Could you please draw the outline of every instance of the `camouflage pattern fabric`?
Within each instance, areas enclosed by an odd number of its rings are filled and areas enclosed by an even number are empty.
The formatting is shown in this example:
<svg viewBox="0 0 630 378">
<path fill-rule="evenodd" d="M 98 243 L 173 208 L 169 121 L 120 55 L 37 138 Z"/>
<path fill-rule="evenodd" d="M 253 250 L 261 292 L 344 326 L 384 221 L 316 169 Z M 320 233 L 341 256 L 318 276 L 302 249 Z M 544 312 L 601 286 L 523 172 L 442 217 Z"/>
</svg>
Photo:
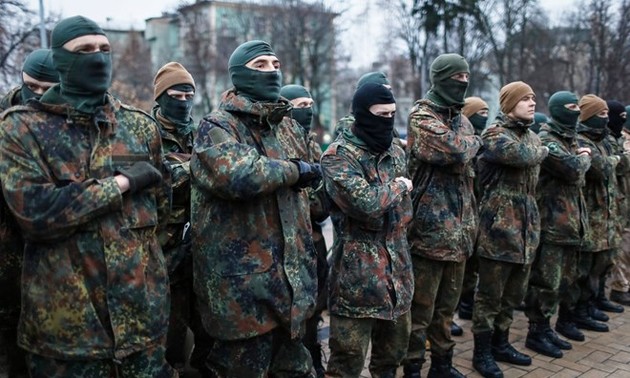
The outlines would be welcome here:
<svg viewBox="0 0 630 378">
<path fill-rule="evenodd" d="M 519 122 L 510 119 L 503 115 L 499 115 L 496 121 L 483 132 L 484 149 L 477 162 L 479 175 L 484 194 L 480 202 L 479 219 L 479 233 L 476 251 L 479 257 L 514 263 L 532 264 L 540 238 L 540 217 L 535 199 L 535 193 L 540 165 L 546 154 L 537 135 Z M 479 274 L 485 274 L 481 269 Z"/>
<path fill-rule="evenodd" d="M 304 320 L 312 315 L 317 290 L 316 273 L 316 256 L 311 237 L 308 193 L 290 188 L 298 181 L 297 166 L 288 160 L 292 158 L 308 160 L 308 153 L 302 129 L 285 116 L 290 108 L 289 102 L 282 99 L 277 103 L 252 102 L 231 90 L 224 93 L 218 110 L 205 117 L 200 123 L 191 162 L 192 188 L 191 211 L 194 269 L 194 284 L 204 325 L 210 336 L 223 340 L 245 339 L 265 334 L 278 327 L 284 327 L 294 339 L 301 336 Z"/>
<path fill-rule="evenodd" d="M 578 143 L 579 147 L 587 147 L 591 149 L 591 165 L 585 176 L 585 185 L 583 191 L 587 207 L 590 230 L 581 247 L 581 251 L 594 252 L 616 248 L 620 245 L 621 231 L 621 225 L 617 218 L 618 210 L 618 190 L 615 169 L 620 160 L 614 153 L 613 147 L 603 135 L 593 133 L 584 125 L 579 125 Z"/>
<path fill-rule="evenodd" d="M 330 145 L 321 158 L 325 187 L 331 202 L 330 212 L 337 238 L 333 247 L 329 280 L 329 310 L 331 314 L 357 318 L 368 317 L 389 320 L 393 320 L 410 310 L 413 282 L 411 261 L 405 236 L 406 226 L 411 218 L 411 203 L 405 184 L 393 180 L 406 174 L 404 152 L 397 145 L 392 145 L 389 150 L 379 155 L 371 153 L 366 148 L 355 143 L 356 138 L 350 130 L 345 130 L 343 136 Z"/>
<path fill-rule="evenodd" d="M 163 163 L 159 134 L 154 120 L 144 112 L 131 108 L 108 95 L 106 104 L 94 115 L 85 115 L 65 105 L 47 105 L 30 101 L 33 107 L 15 107 L 3 114 L 0 120 L 0 169 L 4 173 L 2 185 L 8 206 L 15 215 L 25 239 L 24 264 L 22 275 L 22 309 L 19 326 L 19 345 L 32 353 L 60 359 L 101 359 L 122 358 L 159 344 L 167 329 L 169 302 L 167 273 L 164 258 L 156 236 L 158 226 L 167 219 L 170 206 L 170 175 Z M 121 194 L 114 176 L 119 169 L 127 168 L 138 161 L 148 161 L 162 172 L 164 179 L 161 184 L 136 193 Z"/>
<path fill-rule="evenodd" d="M 509 330 L 513 320 L 513 310 L 520 305 L 524 298 L 526 293 L 531 264 L 512 263 L 479 256 L 479 284 L 473 311 L 472 332 L 477 334 L 497 329 L 503 332 Z"/>
<path fill-rule="evenodd" d="M 474 247 L 477 229 L 477 212 L 476 201 L 473 194 L 473 181 L 474 173 L 472 161 L 482 144 L 481 137 L 474 135 L 474 128 L 467 119 L 450 108 L 444 108 L 424 99 L 416 102 L 409 117 L 407 147 L 408 175 L 413 182 L 412 198 L 414 217 L 408 231 L 408 237 L 411 253 L 435 260 L 461 262 L 471 255 Z"/>
<path fill-rule="evenodd" d="M 350 129 L 353 123 L 354 125 L 355 120 L 354 116 L 352 114 L 348 114 L 343 117 L 339 119 L 335 126 L 334 130 L 333 141 L 338 139 L 339 136 L 343 134 L 344 130 Z"/>
<path fill-rule="evenodd" d="M 29 353 L 26 358 L 30 376 L 36 378 L 53 378 L 57 377 L 72 378 L 108 378 L 112 377 L 129 378 L 171 378 L 179 376 L 166 362 L 164 356 L 164 347 L 160 345 L 132 354 L 124 358 L 114 360 L 108 359 L 89 361 L 72 361 L 55 359 Z"/>
<path fill-rule="evenodd" d="M 21 93 L 21 87 L 23 86 L 18 86 L 9 91 L 5 96 L 0 99 L 0 113 L 13 106 L 20 105 L 22 100 Z"/>
<path fill-rule="evenodd" d="M 577 298 L 577 301 L 574 301 L 569 308 L 573 308 L 576 303 L 588 304 L 597 297 L 599 291 L 600 277 L 611 269 L 616 250 L 605 250 L 594 253 L 587 251 L 580 253 L 577 264 L 577 272 L 578 276 L 575 283 L 570 290 L 574 291 L 570 295 L 571 298 Z"/>
<path fill-rule="evenodd" d="M 370 318 L 357 319 L 334 315 L 330 315 L 330 338 L 329 344 L 331 352 L 327 367 L 326 377 L 360 377 L 364 366 L 369 344 L 372 344 L 369 368 L 370 373 L 372 377 L 390 377 L 387 373 L 395 371 L 402 362 L 406 354 L 411 326 L 410 313 L 408 312 L 392 320 L 385 320 Z"/>
<path fill-rule="evenodd" d="M 550 319 L 556 312 L 560 303 L 570 302 L 567 296 L 567 291 L 576 281 L 578 277 L 577 267 L 578 257 L 577 246 L 563 245 L 548 243 L 543 241 L 532 267 L 525 301 L 526 305 L 525 314 L 531 323 L 535 323 Z"/>
<path fill-rule="evenodd" d="M 461 292 L 462 282 L 465 266 L 465 261 L 459 262 L 433 260 L 416 255 L 412 255 L 415 284 L 413 303 L 411 311 L 412 321 L 412 328 L 406 360 L 425 362 L 426 340 L 430 341 L 431 353 L 441 356 L 448 354 L 455 346 L 450 330 L 453 315 Z"/>
<path fill-rule="evenodd" d="M 239 340 L 215 340 L 211 348 L 206 362 L 206 366 L 210 373 L 209 377 L 224 377 L 237 378 L 241 377 L 256 378 L 276 377 L 281 378 L 315 378 L 314 372 L 310 355 L 308 351 L 299 340 L 294 338 L 283 327 L 277 327 L 270 332 L 247 339 Z"/>
</svg>

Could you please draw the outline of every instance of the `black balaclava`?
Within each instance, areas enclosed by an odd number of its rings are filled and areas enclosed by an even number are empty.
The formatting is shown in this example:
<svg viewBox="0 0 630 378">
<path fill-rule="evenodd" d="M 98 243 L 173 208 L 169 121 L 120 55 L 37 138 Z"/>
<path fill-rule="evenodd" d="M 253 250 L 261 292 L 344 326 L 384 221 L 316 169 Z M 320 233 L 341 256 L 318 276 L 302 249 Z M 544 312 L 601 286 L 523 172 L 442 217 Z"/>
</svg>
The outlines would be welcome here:
<svg viewBox="0 0 630 378">
<path fill-rule="evenodd" d="M 30 53 L 25 60 L 22 69 L 22 71 L 32 78 L 41 82 L 55 83 L 59 83 L 59 75 L 54 67 L 52 57 L 52 51 L 48 49 L 37 49 Z M 30 99 L 40 99 L 42 94 L 35 93 L 23 82 L 21 90 L 22 103 L 26 103 Z"/>
<path fill-rule="evenodd" d="M 62 46 L 67 42 L 79 37 L 87 35 L 105 35 L 104 31 L 93 21 L 82 16 L 74 16 L 61 21 L 53 28 L 51 42 L 54 66 L 60 75 L 60 93 L 63 102 L 67 102 L 76 109 L 85 113 L 94 113 L 97 107 L 104 105 L 106 98 L 106 93 L 111 83 L 112 75 L 112 68 L 111 53 L 102 51 L 87 54 L 68 51 Z M 42 97 L 42 102 L 47 102 L 46 99 L 56 94 L 48 90 Z M 58 99 L 51 99 L 53 103 L 61 102 Z"/>
<path fill-rule="evenodd" d="M 172 97 L 165 90 L 157 99 L 156 101 L 160 107 L 159 112 L 164 117 L 174 124 L 177 128 L 178 133 L 185 135 L 191 131 L 192 122 L 191 115 L 193 104 L 193 99 L 188 99 L 183 101 Z M 189 84 L 179 84 L 168 88 L 185 92 L 194 92 L 195 88 Z"/>
<path fill-rule="evenodd" d="M 352 132 L 367 145 L 370 150 L 378 154 L 382 153 L 388 150 L 392 143 L 395 117 L 388 118 L 375 115 L 369 110 L 372 105 L 379 104 L 395 104 L 395 99 L 391 91 L 387 88 L 380 84 L 371 83 L 367 83 L 358 88 L 353 97 L 352 106 L 355 118 L 355 122 L 352 128 Z"/>
<path fill-rule="evenodd" d="M 312 105 L 308 107 L 300 108 L 293 107 L 291 111 L 291 117 L 301 125 L 307 132 L 310 131 L 313 115 L 313 110 Z M 287 85 L 281 88 L 280 95 L 290 101 L 299 98 L 303 97 L 308 98 L 312 98 L 310 92 L 304 87 L 300 85 Z"/>
<path fill-rule="evenodd" d="M 465 59 L 460 55 L 451 53 L 441 55 L 436 58 L 431 65 L 430 72 L 430 78 L 432 86 L 427 94 L 428 98 L 439 105 L 448 107 L 455 106 L 460 108 L 464 106 L 466 91 L 468 87 L 468 83 L 453 79 L 450 77 L 458 73 L 469 73 L 469 66 Z"/>
<path fill-rule="evenodd" d="M 608 127 L 612 135 L 616 138 L 620 138 L 622 129 L 627 117 L 626 110 L 623 104 L 617 101 L 613 100 L 608 100 L 607 103 L 609 109 L 608 118 L 609 116 Z"/>
<path fill-rule="evenodd" d="M 268 71 L 260 71 L 246 67 L 246 64 L 256 57 L 264 55 L 276 55 L 268 43 L 260 40 L 253 40 L 241 44 L 232 54 L 229 59 L 228 68 L 232 82 L 238 94 L 252 101 L 277 102 L 280 96 L 280 91 L 282 83 L 282 75 L 280 70 Z"/>
</svg>

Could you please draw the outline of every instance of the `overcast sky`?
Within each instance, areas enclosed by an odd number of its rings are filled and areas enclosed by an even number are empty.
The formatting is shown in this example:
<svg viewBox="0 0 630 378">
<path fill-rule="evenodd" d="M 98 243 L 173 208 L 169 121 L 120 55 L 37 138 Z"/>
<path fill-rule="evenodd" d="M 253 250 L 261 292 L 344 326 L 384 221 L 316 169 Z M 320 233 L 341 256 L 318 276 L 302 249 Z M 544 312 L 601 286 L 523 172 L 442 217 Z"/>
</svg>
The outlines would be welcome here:
<svg viewBox="0 0 630 378">
<path fill-rule="evenodd" d="M 102 26 L 112 28 L 127 28 L 132 27 L 139 30 L 144 28 L 145 19 L 159 16 L 165 11 L 173 11 L 184 1 L 178 0 L 152 0 L 148 1 L 124 0 L 43 0 L 45 15 L 55 14 L 61 17 L 68 17 L 80 14 L 94 20 Z M 344 43 L 352 52 L 353 57 L 352 66 L 358 66 L 368 64 L 376 59 L 379 44 L 382 40 L 383 31 L 387 26 L 377 5 L 379 1 L 371 0 L 366 8 L 367 0 L 331 0 L 330 3 L 336 10 L 345 9 L 343 17 L 347 17 L 349 21 L 342 24 L 353 26 L 346 31 Z M 561 14 L 574 4 L 576 0 L 540 0 L 541 4 L 549 14 L 551 20 L 559 18 Z M 32 10 L 39 12 L 39 0 L 26 0 Z"/>
</svg>

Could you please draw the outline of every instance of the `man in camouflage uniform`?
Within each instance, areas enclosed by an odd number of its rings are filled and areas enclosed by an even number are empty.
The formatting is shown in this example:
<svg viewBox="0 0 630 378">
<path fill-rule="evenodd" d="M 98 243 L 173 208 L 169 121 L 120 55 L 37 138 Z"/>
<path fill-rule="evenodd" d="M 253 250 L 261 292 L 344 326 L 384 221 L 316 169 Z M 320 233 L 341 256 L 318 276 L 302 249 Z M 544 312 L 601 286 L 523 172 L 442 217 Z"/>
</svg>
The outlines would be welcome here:
<svg viewBox="0 0 630 378">
<path fill-rule="evenodd" d="M 474 295 L 476 290 L 478 278 L 478 258 L 473 251 L 473 255 L 469 257 L 466 263 L 461 293 L 458 305 L 458 315 L 460 319 L 472 320 L 474 301 Z M 462 113 L 471 123 L 475 131 L 475 135 L 481 136 L 482 132 L 486 127 L 488 116 L 489 107 L 485 101 L 479 97 L 470 96 L 466 98 Z M 475 198 L 480 198 L 479 186 L 477 176 L 475 176 L 474 187 Z"/>
<path fill-rule="evenodd" d="M 16 221 L 6 204 L 5 199 L 0 198 L 0 249 L 2 256 L 0 267 L 0 287 L 5 288 L 0 298 L 0 358 L 6 357 L 9 377 L 26 376 L 25 356 L 23 350 L 17 347 L 17 328 L 20 309 L 20 278 L 22 267 L 23 240 Z M 30 98 L 39 99 L 45 91 L 59 81 L 57 72 L 54 68 L 52 62 L 52 52 L 48 49 L 38 49 L 28 55 L 22 67 L 22 78 L 23 84 L 11 90 L 5 97 L 0 100 L 0 113 L 12 106 L 25 104 Z"/>
<path fill-rule="evenodd" d="M 477 161 L 479 179 L 483 194 L 480 201 L 479 220 L 479 233 L 477 241 L 476 253 L 479 259 L 479 283 L 474 306 L 472 331 L 474 335 L 473 367 L 484 377 L 504 377 L 495 360 L 525 366 L 531 365 L 531 358 L 515 349 L 509 342 L 509 331 L 513 318 L 513 310 L 524 300 L 531 266 L 539 243 L 540 231 L 540 218 L 535 198 L 535 190 L 541 163 L 548 153 L 548 148 L 541 145 L 540 139 L 529 128 L 533 121 L 535 106 L 535 95 L 530 86 L 523 82 L 517 81 L 505 85 L 500 91 L 500 113 L 494 122 L 483 133 L 484 148 Z"/>
<path fill-rule="evenodd" d="M 326 292 L 328 271 L 327 250 L 325 241 L 320 223 L 328 218 L 328 212 L 326 204 L 325 191 L 322 186 L 316 189 L 307 188 L 310 206 L 310 219 L 313 241 L 317 254 L 317 296 L 315 312 L 307 321 L 304 339 L 305 347 L 309 350 L 317 376 L 323 378 L 325 371 L 322 361 L 322 352 L 318 337 L 318 325 L 322 319 L 321 314 L 326 307 L 327 297 Z M 292 105 L 291 116 L 304 130 L 307 135 L 307 142 L 309 154 L 308 162 L 319 162 L 322 152 L 321 147 L 315 139 L 317 135 L 310 130 L 313 116 L 313 100 L 309 91 L 301 85 L 287 85 L 281 88 L 280 95 L 290 101 Z"/>
<path fill-rule="evenodd" d="M 611 290 L 610 295 L 611 300 L 626 306 L 630 306 L 630 216 L 628 215 L 630 211 L 630 173 L 625 170 L 618 167 L 617 172 L 617 176 L 623 196 L 625 196 L 625 209 L 620 209 L 620 220 L 624 229 L 623 228 L 621 247 L 619 253 L 616 258 L 612 271 L 610 282 L 610 286 Z M 630 106 L 625 106 L 626 117 L 617 139 L 619 147 L 619 152 L 626 156 L 630 155 Z"/>
<path fill-rule="evenodd" d="M 396 104 L 391 91 L 379 84 L 369 83 L 360 87 L 353 96 L 354 124 L 326 150 L 321 160 L 326 190 L 331 200 L 331 214 L 337 237 L 333 249 L 329 287 L 330 343 L 331 354 L 326 375 L 330 377 L 358 377 L 363 369 L 368 347 L 372 342 L 370 369 L 372 377 L 393 378 L 407 351 L 411 324 L 409 311 L 411 303 L 413 283 L 412 267 L 406 237 L 406 225 L 411 219 L 411 205 L 409 193 L 412 188 L 411 181 L 404 177 L 406 170 L 404 151 L 398 145 L 392 145 Z"/>
<path fill-rule="evenodd" d="M 5 112 L 0 120 L 0 169 L 4 174 L 2 184 L 7 204 L 18 220 L 25 242 L 22 282 L 22 308 L 18 331 L 18 344 L 27 351 L 29 374 L 36 377 L 171 377 L 176 375 L 164 358 L 163 344 L 167 329 L 169 303 L 167 270 L 155 230 L 166 219 L 170 205 L 170 177 L 162 161 L 161 143 L 156 124 L 148 114 L 123 104 L 107 93 L 111 80 L 111 58 L 109 42 L 101 28 L 81 15 L 61 20 L 52 31 L 53 63 L 60 76 L 60 84 L 49 89 L 40 100 Z"/>
<path fill-rule="evenodd" d="M 473 193 L 473 172 L 472 161 L 482 144 L 481 138 L 475 134 L 472 125 L 461 113 L 468 84 L 469 67 L 464 58 L 456 54 L 442 54 L 431 65 L 431 88 L 425 98 L 416 102 L 409 117 L 407 155 L 409 176 L 413 182 L 412 198 L 414 217 L 408 231 L 408 236 L 415 277 L 415 289 L 412 307 L 412 328 L 405 371 L 405 377 L 419 377 L 421 366 L 424 361 L 426 338 L 430 340 L 432 361 L 429 377 L 462 377 L 460 373 L 451 366 L 454 344 L 450 334 L 450 323 L 460 295 L 466 259 L 472 254 L 477 226 L 477 214 L 476 203 Z"/>
<path fill-rule="evenodd" d="M 249 41 L 239 46 L 229 58 L 229 70 L 234 88 L 224 92 L 218 110 L 205 117 L 200 123 L 191 160 L 192 189 L 191 200 L 191 219 L 193 234 L 194 283 L 204 327 L 214 340 L 206 365 L 216 376 L 243 377 L 287 376 L 296 377 L 309 377 L 313 375 L 310 354 L 301 342 L 305 320 L 312 316 L 317 291 L 316 256 L 311 236 L 308 193 L 303 189 L 309 186 L 317 187 L 321 178 L 319 165 L 307 162 L 309 156 L 304 130 L 287 117 L 292 105 L 280 96 L 281 82 L 280 62 L 268 43 L 261 41 Z"/>
<path fill-rule="evenodd" d="M 190 160 L 192 149 L 194 124 L 191 115 L 195 86 L 194 79 L 182 65 L 176 62 L 169 62 L 159 69 L 154 79 L 154 99 L 156 103 L 152 110 L 152 116 L 158 121 L 165 156 L 171 170 L 173 198 L 170 216 L 167 227 L 162 230 L 159 236 L 161 245 L 167 262 L 171 295 L 169 323 L 166 345 L 166 360 L 178 370 L 181 376 L 188 358 L 186 346 L 187 329 L 191 329 L 194 336 L 194 348 L 190 363 L 194 367 L 201 371 L 205 371 L 205 357 L 208 353 L 211 342 L 201 324 L 193 289 L 191 239 L 189 230 L 190 224 Z"/>
<path fill-rule="evenodd" d="M 594 316 L 603 321 L 603 313 L 593 306 L 598 293 L 600 278 L 611 266 L 614 253 L 620 242 L 620 231 L 617 220 L 618 209 L 617 202 L 617 186 L 615 170 L 620 160 L 614 153 L 612 145 L 607 140 L 608 107 L 605 101 L 595 95 L 589 94 L 581 98 L 579 104 L 581 110 L 578 128 L 578 146 L 590 148 L 592 160 L 590 169 L 586 171 L 584 193 L 589 219 L 590 231 L 580 249 L 578 264 L 578 278 L 570 294 L 573 322 L 580 328 L 600 332 L 608 332 L 608 326 L 593 318 Z"/>
<path fill-rule="evenodd" d="M 47 89 L 59 82 L 59 77 L 57 72 L 54 68 L 52 58 L 52 51 L 48 49 L 37 49 L 29 54 L 26 58 L 22 67 L 22 85 L 14 88 L 0 100 L 0 113 L 12 106 L 21 105 L 25 104 L 30 99 L 39 99 Z"/>
<path fill-rule="evenodd" d="M 537 189 L 537 199 L 541 220 L 541 236 L 540 249 L 532 267 L 526 301 L 525 315 L 529 318 L 529 328 L 525 346 L 548 357 L 559 358 L 563 356 L 561 349 L 568 350 L 572 348 L 571 344 L 559 338 L 550 327 L 550 320 L 560 304 L 561 310 L 556 326 L 562 333 L 572 335 L 571 339 L 583 337 L 568 315 L 567 288 L 575 283 L 578 251 L 583 239 L 588 232 L 588 216 L 582 190 L 585 180 L 584 175 L 591 165 L 590 149 L 577 147 L 577 121 L 580 113 L 577 96 L 571 92 L 559 91 L 550 96 L 548 106 L 551 116 L 551 122 L 542 124 L 539 134 L 542 142 L 549 150 L 549 154 L 542 164 Z"/>
</svg>

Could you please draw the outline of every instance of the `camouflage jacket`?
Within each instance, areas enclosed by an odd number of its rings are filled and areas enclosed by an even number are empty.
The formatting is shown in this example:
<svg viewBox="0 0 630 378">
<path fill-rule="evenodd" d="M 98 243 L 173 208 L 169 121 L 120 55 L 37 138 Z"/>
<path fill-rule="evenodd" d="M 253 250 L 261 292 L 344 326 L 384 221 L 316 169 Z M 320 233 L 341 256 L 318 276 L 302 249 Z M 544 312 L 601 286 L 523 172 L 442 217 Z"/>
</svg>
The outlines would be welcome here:
<svg viewBox="0 0 630 378">
<path fill-rule="evenodd" d="M 413 288 L 413 273 L 406 236 L 406 227 L 411 219 L 411 201 L 404 183 L 393 180 L 406 174 L 404 151 L 394 144 L 385 153 L 378 155 L 369 152 L 365 145 L 347 128 L 340 137 L 324 153 L 321 160 L 326 190 L 331 200 L 331 214 L 336 234 L 336 238 L 333 249 L 329 282 L 329 311 L 334 314 L 349 317 L 366 317 L 393 320 L 410 310 Z"/>
<path fill-rule="evenodd" d="M 618 207 L 618 190 L 615 170 L 620 158 L 614 154 L 613 147 L 604 135 L 593 133 L 586 125 L 578 124 L 578 146 L 591 148 L 591 166 L 585 175 L 585 186 L 583 190 L 589 219 L 590 230 L 580 250 L 591 252 L 603 251 L 618 247 L 620 243 L 621 227 L 617 221 Z"/>
<path fill-rule="evenodd" d="M 171 284 L 176 280 L 186 278 L 173 276 L 184 260 L 191 264 L 190 235 L 187 231 L 190 226 L 190 159 L 192 151 L 192 132 L 183 136 L 169 131 L 165 124 L 169 121 L 158 115 L 156 111 L 158 107 L 154 107 L 152 114 L 158 123 L 164 152 L 172 174 L 172 206 L 167 226 L 161 230 L 159 238 L 167 263 Z M 188 237 L 184 240 L 185 232 Z"/>
<path fill-rule="evenodd" d="M 29 352 L 64 360 L 122 358 L 160 343 L 167 330 L 169 309 L 168 280 L 164 259 L 156 235 L 159 222 L 167 218 L 170 205 L 170 175 L 163 163 L 159 134 L 154 120 L 145 113 L 122 104 L 109 95 L 107 104 L 94 116 L 80 113 L 66 105 L 49 105 L 31 101 L 32 107 L 18 106 L 4 113 L 0 120 L 0 169 L 3 173 L 2 185 L 7 203 L 18 221 L 25 239 L 24 264 L 22 276 L 22 309 L 18 332 L 18 344 Z M 114 176 L 118 170 L 128 167 L 139 161 L 149 161 L 162 171 L 165 179 L 161 185 L 133 194 L 120 192 Z"/>
<path fill-rule="evenodd" d="M 621 138 L 617 139 L 610 135 L 608 137 L 614 153 L 615 155 L 619 156 L 620 160 L 615 170 L 618 187 L 618 221 L 621 227 L 630 227 L 630 150 L 628 151 L 624 150 L 625 135 L 624 137 L 623 133 Z"/>
<path fill-rule="evenodd" d="M 312 241 L 309 213 L 309 200 L 306 192 L 292 189 L 299 176 L 296 165 L 288 160 L 293 158 L 307 160 L 308 154 L 304 132 L 290 118 L 284 117 L 291 107 L 285 99 L 275 104 L 253 103 L 230 90 L 223 94 L 219 109 L 201 120 L 197 134 L 191 162 L 192 189 L 191 208 L 195 289 L 204 325 L 211 336 L 221 339 L 242 339 L 264 334 L 279 326 L 285 327 L 295 337 L 299 337 L 304 320 L 312 314 L 317 290 L 316 273 L 316 256 Z"/>
<path fill-rule="evenodd" d="M 408 237 L 412 255 L 416 254 L 433 260 L 462 262 L 472 254 L 477 230 L 477 209 L 473 189 L 474 172 L 472 162 L 482 144 L 481 137 L 474 135 L 474 129 L 467 119 L 451 109 L 441 107 L 428 100 L 417 100 L 410 114 L 408 123 L 407 156 L 409 177 L 413 182 L 414 187 L 411 195 L 414 215 L 408 230 Z"/>
<path fill-rule="evenodd" d="M 21 91 L 22 85 L 14 88 L 1 99 L 0 100 L 0 113 L 13 106 L 21 105 L 22 100 L 21 95 Z"/>
<path fill-rule="evenodd" d="M 310 205 L 310 213 L 311 221 L 316 222 L 322 222 L 329 216 L 328 209 L 328 205 L 324 188 L 322 187 L 315 189 L 311 188 L 307 188 Z M 307 140 L 309 155 L 308 161 L 317 163 L 320 161 L 322 153 L 321 147 L 315 139 L 316 135 L 315 133 L 309 133 Z"/>
<path fill-rule="evenodd" d="M 502 114 L 483 133 L 484 149 L 477 161 L 480 184 L 484 193 L 479 206 L 479 230 L 476 253 L 481 257 L 512 263 L 532 264 L 540 239 L 540 217 L 536 201 L 535 192 L 541 163 L 547 154 L 538 136 L 521 122 L 513 120 Z"/>
<path fill-rule="evenodd" d="M 542 161 L 537 188 L 537 203 L 539 208 L 541 220 L 541 240 L 546 243 L 579 246 L 590 231 L 587 209 L 583 193 L 586 171 L 590 168 L 591 160 L 590 156 L 577 155 L 576 151 L 578 147 L 576 136 L 566 134 L 553 123 L 548 124 L 543 123 L 538 134 L 543 144 L 549 148 L 549 155 Z"/>
</svg>

